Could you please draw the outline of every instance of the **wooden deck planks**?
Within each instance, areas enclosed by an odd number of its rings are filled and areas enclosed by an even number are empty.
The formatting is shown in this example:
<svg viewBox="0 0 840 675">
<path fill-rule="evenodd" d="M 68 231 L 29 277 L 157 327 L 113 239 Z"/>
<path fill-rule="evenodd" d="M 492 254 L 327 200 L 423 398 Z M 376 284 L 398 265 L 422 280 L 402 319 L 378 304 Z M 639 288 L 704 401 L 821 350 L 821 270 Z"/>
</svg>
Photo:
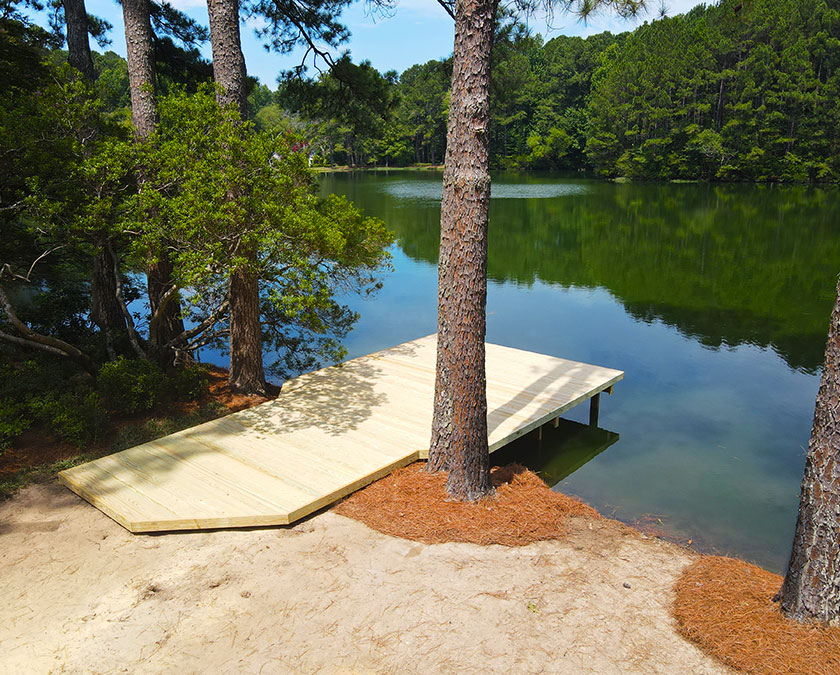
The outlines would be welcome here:
<svg viewBox="0 0 840 675">
<path fill-rule="evenodd" d="M 160 531 L 287 524 L 323 507 L 404 465 L 428 455 L 434 386 L 436 338 L 432 335 L 336 366 L 309 373 L 285 383 L 278 399 L 59 473 L 64 484 L 132 532 Z M 564 411 L 611 387 L 623 377 L 623 372 L 501 346 L 488 344 L 486 356 L 489 440 L 491 451 L 559 416 Z"/>
</svg>

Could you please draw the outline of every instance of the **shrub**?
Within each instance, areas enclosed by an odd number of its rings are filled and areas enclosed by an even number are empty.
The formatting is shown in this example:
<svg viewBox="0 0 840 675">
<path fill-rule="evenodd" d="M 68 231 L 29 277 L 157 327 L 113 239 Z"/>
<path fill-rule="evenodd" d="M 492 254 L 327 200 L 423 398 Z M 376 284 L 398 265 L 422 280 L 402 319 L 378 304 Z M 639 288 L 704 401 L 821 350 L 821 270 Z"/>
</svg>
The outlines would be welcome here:
<svg viewBox="0 0 840 675">
<path fill-rule="evenodd" d="M 99 395 L 94 390 L 66 392 L 59 394 L 53 392 L 30 400 L 29 407 L 50 429 L 58 437 L 78 447 L 97 442 L 102 436 L 106 428 L 107 415 Z"/>
<path fill-rule="evenodd" d="M 107 363 L 101 368 L 97 381 L 97 387 L 107 406 L 118 413 L 129 414 L 152 409 L 164 401 L 168 392 L 169 384 L 168 379 L 158 366 L 148 360 L 133 360 L 120 357 L 115 360 Z"/>
<path fill-rule="evenodd" d="M 0 401 L 0 452 L 8 448 L 13 440 L 31 426 L 32 422 L 28 407 L 25 402 L 17 401 L 10 398 L 2 398 Z"/>
<path fill-rule="evenodd" d="M 198 364 L 188 364 L 177 371 L 172 377 L 172 389 L 178 398 L 195 399 L 203 398 L 207 394 L 210 377 L 206 366 Z"/>
<path fill-rule="evenodd" d="M 138 424 L 130 424 L 125 426 L 118 431 L 112 447 L 113 451 L 118 451 L 142 444 L 219 417 L 226 412 L 225 408 L 216 402 L 212 402 L 207 405 L 201 407 L 195 413 L 176 417 L 157 417 L 145 420 Z"/>
</svg>

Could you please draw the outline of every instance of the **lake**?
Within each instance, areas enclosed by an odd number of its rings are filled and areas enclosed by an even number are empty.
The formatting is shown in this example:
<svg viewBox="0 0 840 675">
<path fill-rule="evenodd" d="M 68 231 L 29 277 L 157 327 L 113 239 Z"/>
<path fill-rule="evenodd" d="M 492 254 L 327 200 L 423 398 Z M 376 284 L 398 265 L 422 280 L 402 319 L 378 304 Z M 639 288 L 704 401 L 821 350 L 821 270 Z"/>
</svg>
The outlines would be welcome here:
<svg viewBox="0 0 840 675">
<path fill-rule="evenodd" d="M 586 427 L 588 405 L 578 406 L 558 429 L 546 428 L 541 442 L 533 434 L 494 456 L 494 462 L 519 461 L 534 469 L 559 491 L 578 496 L 607 515 L 653 527 L 705 550 L 738 556 L 783 573 L 790 549 L 815 396 L 840 259 L 840 210 L 836 191 L 804 187 L 685 184 L 623 184 L 550 174 L 494 174 L 489 236 L 488 341 L 627 371 L 612 397 L 602 396 L 599 430 Z M 435 332 L 441 174 L 433 172 L 392 171 L 322 175 L 322 191 L 348 195 L 365 213 L 382 218 L 397 235 L 392 272 L 385 276 L 383 289 L 372 299 L 346 299 L 362 316 L 345 343 L 352 358 Z"/>
</svg>

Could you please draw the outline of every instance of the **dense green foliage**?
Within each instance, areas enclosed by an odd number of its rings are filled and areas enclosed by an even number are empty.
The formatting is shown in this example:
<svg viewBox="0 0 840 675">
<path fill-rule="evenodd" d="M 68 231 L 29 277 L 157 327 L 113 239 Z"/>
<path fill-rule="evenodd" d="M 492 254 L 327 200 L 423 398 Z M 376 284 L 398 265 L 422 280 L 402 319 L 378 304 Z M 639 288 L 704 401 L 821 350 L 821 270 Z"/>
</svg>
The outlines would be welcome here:
<svg viewBox="0 0 840 675">
<path fill-rule="evenodd" d="M 109 413 L 115 413 L 119 417 L 160 409 L 178 400 L 200 400 L 207 395 L 209 378 L 206 368 L 196 364 L 166 373 L 150 361 L 120 358 L 104 364 L 95 382 L 80 375 L 75 368 L 42 360 L 18 360 L 5 353 L 0 365 L 0 452 L 22 433 L 34 425 L 41 425 L 58 438 L 77 447 L 99 442 L 112 428 L 115 420 Z"/>
<path fill-rule="evenodd" d="M 381 221 L 365 217 L 345 199 L 318 198 L 303 141 L 284 130 L 241 121 L 234 111 L 217 105 L 213 87 L 194 74 L 202 68 L 179 72 L 159 63 L 160 106 L 158 131 L 139 144 L 132 133 L 126 62 L 111 52 L 95 55 L 96 80 L 88 81 L 69 65 L 54 36 L 20 18 L 0 18 L 0 157 L 0 364 L 8 390 L 0 391 L 0 445 L 5 446 L 34 424 L 75 445 L 97 442 L 116 417 L 148 412 L 175 400 L 202 397 L 207 375 L 189 364 L 192 353 L 209 343 L 224 350 L 229 337 L 230 277 L 245 265 L 260 279 L 260 317 L 267 345 L 278 359 L 277 374 L 296 373 L 344 355 L 340 342 L 358 315 L 336 300 L 338 293 L 376 291 L 392 237 Z M 170 254 L 170 298 L 179 296 L 185 326 L 165 346 L 154 343 L 155 314 L 148 299 L 145 273 L 164 249 Z M 181 20 L 164 5 L 152 13 L 158 41 L 201 39 L 201 28 Z M 108 333 L 96 318 L 98 303 L 94 283 L 107 276 L 115 282 L 105 295 L 125 324 Z M 253 87 L 250 101 L 256 112 L 272 99 L 263 87 Z M 158 359 L 161 347 L 178 351 L 177 361 Z M 41 373 L 55 367 L 51 377 L 32 376 L 30 365 Z"/>
<path fill-rule="evenodd" d="M 671 178 L 774 181 L 836 181 L 840 175 L 840 110 L 836 104 L 840 93 L 840 3 L 833 0 L 753 0 L 749 2 L 722 1 L 718 6 L 696 9 L 686 15 L 659 21 L 635 31 L 621 47 L 606 50 L 589 99 L 590 131 L 587 150 L 591 163 L 603 173 L 638 178 Z"/>
<path fill-rule="evenodd" d="M 690 179 L 740 181 L 835 182 L 840 176 L 840 108 L 840 3 L 836 0 L 723 0 L 717 5 L 699 6 L 687 14 L 645 23 L 633 32 L 619 35 L 604 33 L 584 39 L 560 36 L 545 43 L 502 14 L 494 47 L 490 140 L 492 165 L 497 168 L 582 169 L 637 179 Z M 317 150 L 314 159 L 325 163 L 395 165 L 441 162 L 445 151 L 450 59 L 412 66 L 396 80 L 391 73 L 376 78 L 368 65 L 366 82 L 358 83 L 331 72 L 310 84 L 310 97 L 299 97 L 300 86 L 282 85 L 273 104 L 296 112 L 309 122 L 306 132 Z M 354 125 L 317 102 L 318 95 L 331 98 L 337 89 L 356 95 L 355 118 L 366 117 L 365 125 Z M 382 90 L 379 100 L 392 102 L 378 107 L 368 104 Z"/>
<path fill-rule="evenodd" d="M 159 242 L 167 242 L 177 285 L 192 292 L 186 299 L 198 309 L 210 299 L 224 298 L 231 273 L 245 266 L 260 279 L 265 337 L 279 358 L 274 372 L 286 375 L 344 355 L 339 343 L 358 317 L 334 299 L 338 290 L 355 290 L 365 295 L 378 289 L 377 276 L 390 259 L 386 249 L 393 239 L 380 220 L 365 217 L 347 201 L 336 196 L 318 198 L 303 143 L 292 135 L 255 130 L 250 122 L 242 122 L 234 109 L 222 109 L 216 104 L 212 88 L 202 88 L 195 95 L 175 94 L 161 100 L 159 129 L 140 150 L 140 163 L 145 167 L 147 182 L 137 202 L 129 227 L 143 235 L 134 239 L 137 256 L 158 249 Z M 203 335 L 201 345 L 213 338 Z M 224 329 L 220 321 L 214 332 Z"/>
<path fill-rule="evenodd" d="M 116 359 L 104 364 L 98 374 L 97 383 L 99 391 L 108 407 L 123 414 L 128 414 L 152 409 L 162 402 L 170 390 L 166 377 L 157 365 L 148 360 L 130 359 L 121 356 Z"/>
</svg>

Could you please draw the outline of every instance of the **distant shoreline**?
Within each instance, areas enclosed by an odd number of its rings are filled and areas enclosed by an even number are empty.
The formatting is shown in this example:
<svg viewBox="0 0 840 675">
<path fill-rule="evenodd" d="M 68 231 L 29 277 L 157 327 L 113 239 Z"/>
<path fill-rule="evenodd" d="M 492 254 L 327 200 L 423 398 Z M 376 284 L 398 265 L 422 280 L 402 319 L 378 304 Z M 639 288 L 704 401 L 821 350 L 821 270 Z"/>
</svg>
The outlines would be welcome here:
<svg viewBox="0 0 840 675">
<path fill-rule="evenodd" d="M 399 166 L 390 167 L 386 166 L 350 166 L 346 165 L 342 166 L 316 167 L 312 167 L 312 170 L 318 173 L 345 173 L 363 171 L 443 171 L 445 165 L 441 164 L 429 165 L 431 164 L 423 164 L 419 165 Z"/>
</svg>

